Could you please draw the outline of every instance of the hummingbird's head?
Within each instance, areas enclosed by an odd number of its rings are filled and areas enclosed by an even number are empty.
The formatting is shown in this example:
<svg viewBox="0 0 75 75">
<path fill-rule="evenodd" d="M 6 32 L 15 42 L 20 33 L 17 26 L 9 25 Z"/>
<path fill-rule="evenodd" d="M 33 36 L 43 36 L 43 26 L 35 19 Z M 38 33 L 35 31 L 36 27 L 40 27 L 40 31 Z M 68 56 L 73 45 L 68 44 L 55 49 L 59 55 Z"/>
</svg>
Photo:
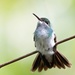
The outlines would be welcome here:
<svg viewBox="0 0 75 75">
<path fill-rule="evenodd" d="M 46 18 L 39 18 L 48 25 L 50 26 L 50 21 Z"/>
<path fill-rule="evenodd" d="M 33 15 L 41 22 L 45 22 L 49 27 L 50 25 L 50 21 L 46 18 L 39 18 L 38 16 L 33 13 Z"/>
</svg>

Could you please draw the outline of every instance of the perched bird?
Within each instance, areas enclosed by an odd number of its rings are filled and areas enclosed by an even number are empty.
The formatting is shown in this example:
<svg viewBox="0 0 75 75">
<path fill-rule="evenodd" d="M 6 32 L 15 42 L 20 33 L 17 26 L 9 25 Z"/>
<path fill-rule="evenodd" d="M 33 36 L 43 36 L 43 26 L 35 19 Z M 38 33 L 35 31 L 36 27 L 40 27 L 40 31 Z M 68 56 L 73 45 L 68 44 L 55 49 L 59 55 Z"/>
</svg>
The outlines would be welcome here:
<svg viewBox="0 0 75 75">
<path fill-rule="evenodd" d="M 50 70 L 53 66 L 54 68 L 57 67 L 60 69 L 62 68 L 65 69 L 65 66 L 70 67 L 71 67 L 71 65 L 65 56 L 64 56 L 58 52 L 56 46 L 55 45 L 57 41 L 56 40 L 56 36 L 54 30 L 52 29 L 50 21 L 46 18 L 39 18 L 37 15 L 33 14 L 38 20 L 37 26 L 35 31 L 34 34 L 34 39 L 36 50 L 39 51 L 39 52 L 33 63 L 31 71 L 33 71 L 33 72 L 37 70 L 38 68 L 38 72 L 41 72 L 44 68 L 45 72 L 49 67 Z"/>
</svg>

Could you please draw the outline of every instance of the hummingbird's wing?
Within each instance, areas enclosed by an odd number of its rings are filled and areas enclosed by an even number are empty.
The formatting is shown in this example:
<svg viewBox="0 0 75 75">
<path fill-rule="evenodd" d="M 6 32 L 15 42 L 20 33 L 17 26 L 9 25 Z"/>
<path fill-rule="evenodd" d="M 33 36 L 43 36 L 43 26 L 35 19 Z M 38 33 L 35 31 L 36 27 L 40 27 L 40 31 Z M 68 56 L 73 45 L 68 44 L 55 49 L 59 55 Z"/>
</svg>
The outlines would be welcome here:
<svg viewBox="0 0 75 75">
<path fill-rule="evenodd" d="M 54 39 L 55 44 L 57 42 L 56 35 L 54 34 L 55 38 Z"/>
<path fill-rule="evenodd" d="M 33 40 L 35 41 L 35 36 L 34 34 Z"/>
<path fill-rule="evenodd" d="M 35 36 L 34 34 L 33 40 L 35 41 Z M 35 46 L 36 48 L 36 43 Z"/>
</svg>

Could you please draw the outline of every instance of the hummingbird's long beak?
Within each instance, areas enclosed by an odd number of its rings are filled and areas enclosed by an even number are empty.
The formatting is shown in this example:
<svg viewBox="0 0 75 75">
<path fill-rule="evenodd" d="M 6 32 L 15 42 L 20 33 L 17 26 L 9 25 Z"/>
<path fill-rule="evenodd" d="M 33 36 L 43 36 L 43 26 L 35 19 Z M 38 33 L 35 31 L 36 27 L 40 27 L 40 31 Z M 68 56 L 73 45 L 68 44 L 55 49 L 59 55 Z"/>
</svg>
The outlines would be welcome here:
<svg viewBox="0 0 75 75">
<path fill-rule="evenodd" d="M 40 18 L 35 14 L 33 13 L 34 16 L 40 21 L 42 21 L 41 18 Z"/>
</svg>

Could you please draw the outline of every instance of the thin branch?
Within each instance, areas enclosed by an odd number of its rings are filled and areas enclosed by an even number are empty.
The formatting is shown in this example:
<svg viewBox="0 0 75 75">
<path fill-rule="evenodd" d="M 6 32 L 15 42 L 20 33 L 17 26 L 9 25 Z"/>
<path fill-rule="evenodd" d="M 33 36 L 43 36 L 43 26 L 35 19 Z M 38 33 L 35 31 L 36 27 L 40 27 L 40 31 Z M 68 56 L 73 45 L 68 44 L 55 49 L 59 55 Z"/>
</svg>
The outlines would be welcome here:
<svg viewBox="0 0 75 75">
<path fill-rule="evenodd" d="M 39 53 L 39 51 L 34 51 L 32 52 L 20 57 L 10 61 L 0 65 L 0 69 L 1 68 L 5 66 L 15 62 L 27 57 L 37 53 Z M 55 44 L 55 46 L 56 46 L 62 43 L 70 40 L 75 38 L 75 34 L 74 36 L 72 36 L 63 40 L 60 41 Z"/>
<path fill-rule="evenodd" d="M 32 55 L 36 53 L 38 53 L 38 51 L 34 51 L 32 52 L 20 57 L 10 61 L 0 65 L 0 69 L 1 68 L 5 66 L 15 62 L 27 57 Z"/>
<path fill-rule="evenodd" d="M 75 35 L 70 37 L 57 42 L 55 45 L 56 46 L 60 44 L 70 40 L 75 38 Z"/>
</svg>

